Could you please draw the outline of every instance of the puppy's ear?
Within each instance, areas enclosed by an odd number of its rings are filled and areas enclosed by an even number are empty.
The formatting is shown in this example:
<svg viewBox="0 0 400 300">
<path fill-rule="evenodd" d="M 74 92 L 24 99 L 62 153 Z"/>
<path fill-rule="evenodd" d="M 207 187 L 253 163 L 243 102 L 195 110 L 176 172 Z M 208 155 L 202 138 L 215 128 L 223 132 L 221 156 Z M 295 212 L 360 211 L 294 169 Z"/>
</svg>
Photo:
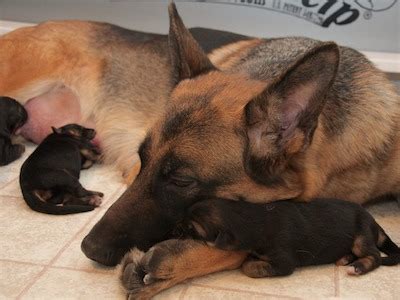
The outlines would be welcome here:
<svg viewBox="0 0 400 300">
<path fill-rule="evenodd" d="M 171 3 L 169 7 L 170 28 L 169 29 L 169 47 L 171 59 L 171 63 L 174 81 L 174 85 L 185 79 L 189 79 L 208 72 L 215 69 L 205 53 L 200 46 L 187 29 L 177 11 L 175 4 Z"/>
<path fill-rule="evenodd" d="M 234 250 L 237 244 L 237 241 L 233 235 L 233 234 L 230 233 L 226 231 L 220 231 L 218 234 L 216 239 L 214 243 L 215 247 L 218 248 L 225 250 Z"/>
<path fill-rule="evenodd" d="M 51 129 L 52 128 L 53 133 L 60 134 L 62 133 L 62 130 L 54 127 L 52 125 Z"/>
<path fill-rule="evenodd" d="M 246 127 L 248 139 L 247 150 L 245 156 L 245 162 L 246 170 L 252 178 L 259 182 L 267 184 L 273 182 L 285 168 L 290 157 L 296 153 L 304 150 L 311 143 L 314 132 L 317 126 L 319 117 L 326 102 L 326 95 L 334 81 L 337 72 L 339 61 L 339 49 L 336 44 L 328 42 L 314 48 L 308 52 L 283 73 L 273 84 L 269 85 L 263 93 L 248 103 L 245 109 Z"/>
<path fill-rule="evenodd" d="M 82 136 L 80 130 L 76 129 L 68 129 L 67 131 L 68 135 L 78 138 L 80 138 Z"/>
</svg>

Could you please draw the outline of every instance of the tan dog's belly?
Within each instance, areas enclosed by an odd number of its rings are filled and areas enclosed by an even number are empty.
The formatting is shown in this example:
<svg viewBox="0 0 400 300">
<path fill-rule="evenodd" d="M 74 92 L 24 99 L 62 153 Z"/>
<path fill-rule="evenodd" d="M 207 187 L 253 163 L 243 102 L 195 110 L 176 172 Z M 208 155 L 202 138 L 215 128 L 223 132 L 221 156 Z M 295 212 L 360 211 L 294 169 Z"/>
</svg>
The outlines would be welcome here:
<svg viewBox="0 0 400 300">
<path fill-rule="evenodd" d="M 83 122 L 79 100 L 77 96 L 67 87 L 62 86 L 54 89 L 46 93 L 31 99 L 24 105 L 28 113 L 28 122 L 20 129 L 20 133 L 27 139 L 38 144 L 51 132 L 51 126 L 58 128 L 65 125 L 74 123 L 93 128 L 94 124 L 90 122 Z"/>
</svg>

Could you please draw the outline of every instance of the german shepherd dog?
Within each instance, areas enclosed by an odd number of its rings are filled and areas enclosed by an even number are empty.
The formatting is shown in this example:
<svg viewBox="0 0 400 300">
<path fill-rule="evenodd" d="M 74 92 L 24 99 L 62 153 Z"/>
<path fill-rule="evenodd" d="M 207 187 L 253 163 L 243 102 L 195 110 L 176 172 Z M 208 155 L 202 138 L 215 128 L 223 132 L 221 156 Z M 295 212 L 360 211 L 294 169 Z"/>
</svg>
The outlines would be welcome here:
<svg viewBox="0 0 400 300">
<path fill-rule="evenodd" d="M 29 139 L 40 139 L 42 127 L 37 107 L 50 107 L 50 102 L 75 109 L 73 114 L 80 122 L 63 121 L 67 123 L 79 123 L 96 128 L 106 161 L 113 162 L 128 174 L 133 165 L 139 140 L 146 136 L 139 149 L 141 168 L 136 179 L 83 240 L 81 249 L 89 258 L 107 265 L 116 265 L 128 250 L 135 246 L 142 250 L 153 248 L 140 259 L 143 271 L 131 266 L 124 272 L 138 285 L 131 297 L 147 298 L 186 279 L 222 270 L 238 268 L 247 256 L 245 252 L 220 250 L 193 240 L 167 240 L 173 227 L 191 205 L 204 198 L 220 198 L 258 203 L 286 199 L 309 201 L 314 198 L 338 198 L 360 203 L 385 195 L 397 195 L 400 188 L 400 138 L 399 134 L 400 98 L 393 84 L 362 55 L 355 50 L 306 38 L 255 39 L 238 36 L 227 33 L 203 30 L 187 31 L 173 4 L 170 8 L 170 29 L 168 37 L 134 32 L 105 24 L 82 22 L 52 22 L 15 31 L 0 39 L 0 94 L 12 96 L 24 103 L 33 117 L 23 132 Z M 157 280 L 147 284 L 143 280 L 149 274 Z M 56 98 L 60 101 L 46 101 L 46 98 Z"/>
</svg>

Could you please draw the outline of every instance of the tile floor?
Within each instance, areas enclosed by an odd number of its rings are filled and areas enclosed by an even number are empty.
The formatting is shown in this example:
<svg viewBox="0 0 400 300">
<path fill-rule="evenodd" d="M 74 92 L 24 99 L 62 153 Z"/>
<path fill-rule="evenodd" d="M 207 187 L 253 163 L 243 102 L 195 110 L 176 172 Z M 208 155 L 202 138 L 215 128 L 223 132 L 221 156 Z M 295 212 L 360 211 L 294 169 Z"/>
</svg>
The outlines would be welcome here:
<svg viewBox="0 0 400 300">
<path fill-rule="evenodd" d="M 102 267 L 88 260 L 80 250 L 80 243 L 82 239 L 109 206 L 123 191 L 125 187 L 119 179 L 118 173 L 106 166 L 96 166 L 82 173 L 81 183 L 87 188 L 104 192 L 106 196 L 102 207 L 92 212 L 67 216 L 51 216 L 31 211 L 22 200 L 17 179 L 23 158 L 6 167 L 1 167 L 0 174 L 0 299 L 125 299 L 125 295 L 119 285 L 114 269 Z M 268 279 L 250 279 L 236 271 L 220 273 L 193 280 L 175 287 L 159 295 L 157 299 L 323 299 L 329 298 L 364 299 L 400 299 L 400 266 L 380 268 L 369 275 L 357 278 L 347 276 L 344 268 L 331 265 L 299 269 L 291 277 Z M 373 205 L 370 210 L 396 242 L 400 244 L 400 210 L 395 202 Z M 28 145 L 26 156 L 33 150 L 33 145 Z"/>
</svg>

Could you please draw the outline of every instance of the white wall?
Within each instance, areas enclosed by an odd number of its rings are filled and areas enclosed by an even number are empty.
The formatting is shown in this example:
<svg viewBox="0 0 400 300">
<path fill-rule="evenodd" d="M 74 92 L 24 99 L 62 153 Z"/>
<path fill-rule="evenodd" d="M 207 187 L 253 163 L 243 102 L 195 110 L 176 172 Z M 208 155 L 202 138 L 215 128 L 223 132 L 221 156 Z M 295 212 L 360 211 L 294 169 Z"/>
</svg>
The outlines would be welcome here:
<svg viewBox="0 0 400 300">
<path fill-rule="evenodd" d="M 179 10 L 187 26 L 199 26 L 232 31 L 249 35 L 265 37 L 272 37 L 290 35 L 300 35 L 312 37 L 324 40 L 334 40 L 343 45 L 347 45 L 360 50 L 375 51 L 400 52 L 400 3 L 396 3 L 391 9 L 379 12 L 372 12 L 364 9 L 356 4 L 371 1 L 383 7 L 400 0 L 339 0 L 323 15 L 316 13 L 328 0 L 314 0 L 304 1 L 312 4 L 321 3 L 315 8 L 307 8 L 302 6 L 303 0 L 258 0 L 262 5 L 254 5 L 255 0 L 204 0 L 210 2 L 230 2 L 228 3 L 208 3 L 188 1 L 176 1 Z M 168 28 L 167 5 L 169 1 L 105 0 L 0 0 L 0 17 L 10 20 L 16 20 L 30 22 L 38 22 L 50 19 L 68 19 L 72 18 L 97 20 L 110 22 L 133 29 L 166 33 Z M 350 3 L 360 14 L 357 20 L 347 25 L 339 25 L 333 24 L 327 28 L 323 27 L 286 13 L 282 13 L 285 5 L 302 7 L 303 11 L 313 12 L 316 17 L 325 18 L 342 8 L 343 3 Z M 282 8 L 280 12 L 271 11 L 272 3 L 279 3 Z M 249 6 L 243 6 L 241 1 L 254 3 Z M 347 18 L 346 14 L 340 20 Z"/>
<path fill-rule="evenodd" d="M 341 44 L 348 45 L 360 50 L 377 51 L 388 51 L 400 53 L 400 3 L 396 3 L 390 11 L 375 13 L 369 21 L 362 18 L 351 24 L 341 27 L 336 25 L 325 28 L 295 17 L 258 8 L 224 4 L 184 2 L 175 0 L 179 10 L 187 26 L 200 26 L 219 29 L 228 30 L 249 35 L 268 37 L 290 35 L 303 35 L 326 40 L 334 40 Z M 168 29 L 167 0 L 151 1 L 121 0 L 0 0 L 0 19 L 29 22 L 38 22 L 53 19 L 86 19 L 111 22 L 126 27 L 138 30 L 166 33 Z M 400 88 L 400 74 L 392 74 L 391 77 Z M 302 0 L 282 0 L 284 2 L 298 3 Z M 314 0 L 309 3 L 323 2 Z M 239 2 L 242 0 L 234 0 L 230 2 Z"/>
</svg>

